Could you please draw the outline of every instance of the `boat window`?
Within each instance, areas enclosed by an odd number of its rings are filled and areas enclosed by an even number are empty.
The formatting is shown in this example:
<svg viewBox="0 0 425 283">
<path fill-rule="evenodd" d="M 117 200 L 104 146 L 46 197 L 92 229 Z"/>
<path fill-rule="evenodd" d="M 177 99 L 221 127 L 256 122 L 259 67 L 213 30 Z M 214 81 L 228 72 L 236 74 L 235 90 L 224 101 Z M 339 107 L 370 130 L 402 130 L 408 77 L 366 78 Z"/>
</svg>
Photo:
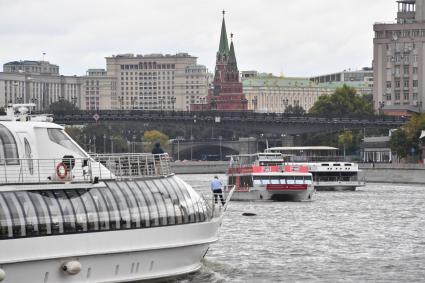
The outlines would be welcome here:
<svg viewBox="0 0 425 283">
<path fill-rule="evenodd" d="M 108 183 L 108 186 L 111 193 L 118 207 L 120 214 L 120 228 L 123 229 L 130 229 L 131 227 L 131 220 L 130 211 L 129 211 L 127 202 L 120 189 L 116 184 L 117 183 Z"/>
<path fill-rule="evenodd" d="M 252 187 L 253 185 L 253 181 L 251 176 L 241 176 L 240 179 L 240 186 L 243 187 Z"/>
<path fill-rule="evenodd" d="M 121 227 L 121 223 L 125 220 L 121 218 L 121 214 L 116 202 L 114 198 L 109 189 L 107 187 L 100 190 L 100 195 L 104 197 L 110 216 L 110 228 L 113 229 L 120 229 Z"/>
<path fill-rule="evenodd" d="M 270 181 L 271 179 L 271 184 L 280 184 L 280 178 L 276 176 L 277 177 L 271 177 L 271 178 Z"/>
<path fill-rule="evenodd" d="M 261 185 L 262 183 L 262 182 L 261 178 L 255 177 L 254 178 L 254 184 L 257 185 Z"/>
<path fill-rule="evenodd" d="M 236 184 L 236 177 L 234 176 L 229 176 L 228 181 L 228 185 L 232 186 Z"/>
<path fill-rule="evenodd" d="M 26 229 L 26 234 L 29 236 L 37 236 L 39 233 L 39 228 L 37 215 L 34 207 L 32 202 L 29 198 L 28 194 L 25 192 L 16 192 L 15 194 L 25 215 Z"/>
<path fill-rule="evenodd" d="M 6 203 L 3 198 L 1 194 L 0 197 L 0 239 L 4 239 L 13 237 L 12 226 L 11 218 L 12 220 L 12 218 L 9 212 L 9 210 Z"/>
<path fill-rule="evenodd" d="M 147 185 L 148 190 L 151 192 L 157 207 L 159 215 L 159 220 L 160 226 L 164 226 L 168 225 L 167 220 L 168 216 L 163 197 L 160 191 L 150 182 L 149 181 L 149 185 Z"/>
<path fill-rule="evenodd" d="M 350 167 L 353 165 L 349 163 L 346 163 L 345 166 Z"/>
<path fill-rule="evenodd" d="M 91 189 L 89 192 L 92 198 L 97 210 L 99 222 L 99 229 L 102 230 L 109 230 L 110 227 L 109 214 L 105 199 L 99 191 L 98 189 Z"/>
<path fill-rule="evenodd" d="M 86 156 L 86 154 L 78 148 L 68 136 L 60 129 L 47 129 L 48 135 L 50 140 L 82 156 Z"/>
<path fill-rule="evenodd" d="M 144 196 L 150 213 L 150 225 L 148 225 L 152 227 L 158 226 L 160 225 L 159 220 L 159 212 L 154 197 L 144 181 L 139 181 L 137 182 L 136 182 Z"/>
<path fill-rule="evenodd" d="M 38 215 L 39 231 L 40 235 L 47 235 L 52 234 L 51 227 L 51 221 L 48 209 L 42 197 L 39 193 L 35 192 L 28 192 L 29 197 L 33 203 L 36 211 L 37 217 Z"/>
<path fill-rule="evenodd" d="M 279 180 L 280 184 L 286 184 L 286 178 L 279 177 L 281 178 Z"/>
<path fill-rule="evenodd" d="M 131 227 L 134 228 L 140 228 L 141 226 L 141 215 L 140 210 L 134 195 L 126 183 L 121 182 L 120 185 L 121 190 L 127 201 L 130 212 L 131 220 Z"/>
<path fill-rule="evenodd" d="M 33 175 L 34 170 L 33 169 L 33 165 L 32 154 L 31 147 L 27 139 L 25 138 L 24 137 L 25 154 L 25 158 L 27 159 L 27 163 L 28 169 L 30 174 Z"/>
<path fill-rule="evenodd" d="M 12 222 L 12 225 L 13 237 L 25 237 L 26 235 L 25 222 L 25 218 L 22 210 L 18 201 L 13 193 L 14 192 L 5 192 L 3 195 L 6 203 L 7 203 L 9 209 Z"/>
<path fill-rule="evenodd" d="M 40 193 L 47 206 L 48 207 L 51 219 L 51 228 L 52 234 L 60 234 L 64 233 L 64 220 L 61 208 L 58 201 L 53 194 L 52 191 L 41 191 Z M 75 231 L 70 229 L 70 230 L 67 230 L 72 232 Z M 75 221 L 74 223 L 74 228 L 75 226 Z"/>
<path fill-rule="evenodd" d="M 66 191 L 60 190 L 55 190 L 51 192 L 58 202 L 61 212 L 63 218 L 63 222 L 61 221 L 62 222 L 64 227 L 65 233 L 73 233 L 77 231 L 75 212 L 73 207 L 68 197 L 65 192 Z"/>
<path fill-rule="evenodd" d="M 179 224 L 183 223 L 183 213 L 181 209 L 180 201 L 179 197 L 176 192 L 175 189 L 171 183 L 167 180 L 160 180 L 161 185 L 160 186 L 166 187 L 170 197 L 172 207 L 174 212 L 175 218 L 175 224 Z"/>
<path fill-rule="evenodd" d="M 305 176 L 304 178 L 305 184 L 310 184 L 308 185 L 312 184 L 312 177 L 310 176 Z"/>
<path fill-rule="evenodd" d="M 149 208 L 144 196 L 140 189 L 135 182 L 128 182 L 127 184 L 135 196 L 135 198 L 140 209 L 141 217 L 141 226 L 144 227 L 150 227 L 150 217 Z"/>
<path fill-rule="evenodd" d="M 330 165 L 328 164 L 321 164 L 322 166 L 327 167 Z"/>
<path fill-rule="evenodd" d="M 198 221 L 197 218 L 197 210 L 190 195 L 188 191 L 185 187 L 183 183 L 178 179 L 174 179 L 173 177 L 172 181 L 176 183 L 176 184 L 183 194 L 186 200 L 186 205 L 189 215 L 189 223 L 193 223 Z"/>
<path fill-rule="evenodd" d="M 17 146 L 16 141 L 12 134 L 5 126 L 1 125 L 0 126 L 0 159 L 2 163 L 6 162 L 6 165 L 17 165 L 19 164 L 19 160 Z"/>
<path fill-rule="evenodd" d="M 286 183 L 289 184 L 295 184 L 295 180 L 293 176 L 287 176 L 286 179 Z"/>
<path fill-rule="evenodd" d="M 302 176 L 295 176 L 295 184 L 304 184 L 304 177 Z"/>
<path fill-rule="evenodd" d="M 337 167 L 342 165 L 338 163 L 334 163 L 336 164 L 334 164 L 332 165 Z"/>
<path fill-rule="evenodd" d="M 183 222 L 184 223 L 189 223 L 190 221 L 189 217 L 190 213 L 188 203 L 187 203 L 185 195 L 178 185 L 174 180 L 175 179 L 171 179 L 170 182 L 176 193 L 179 199 L 180 203 L 180 205 L 179 205 L 182 212 Z"/>
<path fill-rule="evenodd" d="M 93 200 L 91 196 L 88 192 L 87 190 L 77 190 L 78 193 L 82 203 L 85 208 L 87 214 L 87 218 L 88 230 L 91 231 L 98 231 L 99 229 L 99 225 L 100 221 L 98 217 L 99 217 L 96 207 Z"/>
<path fill-rule="evenodd" d="M 108 187 L 91 189 L 78 189 L 35 191 L 0 192 L 0 241 L 14 238 L 81 233 L 121 229 L 140 228 L 196 222 L 202 222 L 208 219 L 208 213 L 210 208 L 204 200 L 182 181 L 173 177 L 168 179 L 118 183 L 114 182 L 107 183 Z"/>
</svg>

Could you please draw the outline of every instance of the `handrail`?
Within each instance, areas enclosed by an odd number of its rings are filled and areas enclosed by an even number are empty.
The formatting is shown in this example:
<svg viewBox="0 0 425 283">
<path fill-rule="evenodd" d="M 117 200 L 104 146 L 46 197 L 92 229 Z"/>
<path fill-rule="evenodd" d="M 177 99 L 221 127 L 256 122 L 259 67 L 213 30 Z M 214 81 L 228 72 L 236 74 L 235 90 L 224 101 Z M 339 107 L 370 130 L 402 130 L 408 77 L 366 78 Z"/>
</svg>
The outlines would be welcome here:
<svg viewBox="0 0 425 283">
<path fill-rule="evenodd" d="M 93 183 L 104 180 L 114 180 L 144 178 L 151 177 L 168 176 L 172 174 L 168 154 L 152 155 L 154 154 L 115 154 L 111 155 L 95 155 L 90 158 L 66 158 L 46 159 L 24 158 L 0 159 L 0 185 L 15 184 L 75 183 Z"/>
<path fill-rule="evenodd" d="M 224 213 L 227 209 L 228 205 L 235 190 L 236 186 L 228 185 L 230 186 L 224 186 L 223 192 L 224 204 L 224 205 L 221 204 L 221 200 L 219 196 L 217 196 L 217 204 L 215 201 L 215 195 L 209 188 L 208 190 L 209 192 L 206 196 L 205 188 L 207 187 L 203 186 L 192 186 L 201 196 L 207 205 L 210 215 L 211 218 L 219 218 L 223 217 Z M 203 190 L 197 190 L 198 188 Z"/>
</svg>

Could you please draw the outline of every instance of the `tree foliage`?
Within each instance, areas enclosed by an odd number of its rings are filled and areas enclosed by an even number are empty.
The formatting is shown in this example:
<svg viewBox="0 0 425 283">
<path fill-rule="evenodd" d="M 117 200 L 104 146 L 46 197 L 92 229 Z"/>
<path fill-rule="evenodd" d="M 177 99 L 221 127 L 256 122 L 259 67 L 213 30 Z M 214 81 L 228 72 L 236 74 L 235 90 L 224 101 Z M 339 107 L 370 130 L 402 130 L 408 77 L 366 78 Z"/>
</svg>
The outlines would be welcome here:
<svg viewBox="0 0 425 283">
<path fill-rule="evenodd" d="M 338 117 L 351 116 L 374 115 L 373 104 L 366 98 L 362 96 L 357 95 L 355 88 L 350 87 L 344 84 L 342 87 L 336 89 L 332 95 L 326 95 L 320 96 L 309 112 L 311 114 L 323 116 L 333 116 Z"/>
<path fill-rule="evenodd" d="M 61 100 L 50 104 L 49 109 L 49 111 L 53 113 L 53 114 L 68 113 L 78 110 L 78 107 L 77 107 L 73 104 L 70 102 L 66 100 Z"/>
<path fill-rule="evenodd" d="M 159 142 L 162 146 L 164 146 L 168 144 L 169 138 L 168 136 L 157 130 L 153 130 L 151 131 L 146 131 L 144 134 L 143 140 L 148 143 L 150 148 L 153 149 L 155 143 Z"/>
<path fill-rule="evenodd" d="M 422 130 L 425 130 L 425 114 L 420 115 L 413 115 L 408 122 L 396 131 L 392 133 L 390 143 L 391 150 L 396 153 L 400 158 L 404 158 L 408 156 L 412 153 L 412 149 L 414 152 L 418 152 L 420 143 L 419 138 Z"/>
</svg>

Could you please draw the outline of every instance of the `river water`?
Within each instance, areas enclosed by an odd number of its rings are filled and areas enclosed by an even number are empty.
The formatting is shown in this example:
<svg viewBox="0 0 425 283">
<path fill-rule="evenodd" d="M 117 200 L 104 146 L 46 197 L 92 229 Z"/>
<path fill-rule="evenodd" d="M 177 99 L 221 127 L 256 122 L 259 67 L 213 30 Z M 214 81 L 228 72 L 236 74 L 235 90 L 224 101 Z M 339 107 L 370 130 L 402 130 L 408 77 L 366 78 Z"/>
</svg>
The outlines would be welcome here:
<svg viewBox="0 0 425 283">
<path fill-rule="evenodd" d="M 176 280 L 180 282 L 365 282 L 425 282 L 425 186 L 378 184 L 370 184 L 353 192 L 316 192 L 313 202 L 231 202 L 221 228 L 219 241 L 211 247 L 204 261 L 204 266 L 198 273 Z M 203 186 L 207 188 L 212 175 L 181 175 L 180 177 L 194 186 Z M 243 217 L 242 212 L 253 212 L 258 215 L 254 217 Z M 220 179 L 225 179 L 223 174 Z"/>
</svg>

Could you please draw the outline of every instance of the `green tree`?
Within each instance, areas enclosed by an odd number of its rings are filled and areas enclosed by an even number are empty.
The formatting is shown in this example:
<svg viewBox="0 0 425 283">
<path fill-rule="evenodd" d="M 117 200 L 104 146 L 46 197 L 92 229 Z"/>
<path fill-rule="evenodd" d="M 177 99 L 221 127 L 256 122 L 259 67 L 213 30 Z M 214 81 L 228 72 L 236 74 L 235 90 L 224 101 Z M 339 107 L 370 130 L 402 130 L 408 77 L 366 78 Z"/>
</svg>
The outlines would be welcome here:
<svg viewBox="0 0 425 283">
<path fill-rule="evenodd" d="M 357 95 L 355 88 L 350 87 L 344 84 L 342 87 L 336 89 L 332 95 L 326 95 L 320 96 L 309 112 L 311 114 L 323 116 L 333 116 L 337 117 L 352 116 L 356 116 L 373 115 L 374 113 L 373 106 L 366 96 L 366 98 L 362 96 Z"/>
<path fill-rule="evenodd" d="M 392 151 L 396 153 L 399 158 L 405 158 L 408 156 L 413 145 L 411 141 L 408 137 L 405 130 L 404 130 L 400 128 L 392 133 L 390 141 L 390 147 Z"/>
<path fill-rule="evenodd" d="M 161 143 L 161 145 L 165 147 L 168 144 L 169 138 L 168 136 L 157 130 L 154 130 L 150 131 L 146 131 L 144 134 L 143 140 L 149 144 L 150 149 L 153 149 L 155 143 L 157 142 Z"/>
<path fill-rule="evenodd" d="M 73 104 L 70 102 L 66 100 L 61 100 L 50 104 L 49 109 L 49 111 L 53 113 L 54 114 L 60 114 L 69 113 L 78 110 L 78 107 L 77 107 Z"/>
<path fill-rule="evenodd" d="M 352 145 L 353 141 L 353 135 L 352 131 L 344 131 L 343 133 L 338 136 L 338 141 L 339 145 L 343 147 L 343 152 L 345 158 L 346 155 L 346 149 Z"/>
</svg>

